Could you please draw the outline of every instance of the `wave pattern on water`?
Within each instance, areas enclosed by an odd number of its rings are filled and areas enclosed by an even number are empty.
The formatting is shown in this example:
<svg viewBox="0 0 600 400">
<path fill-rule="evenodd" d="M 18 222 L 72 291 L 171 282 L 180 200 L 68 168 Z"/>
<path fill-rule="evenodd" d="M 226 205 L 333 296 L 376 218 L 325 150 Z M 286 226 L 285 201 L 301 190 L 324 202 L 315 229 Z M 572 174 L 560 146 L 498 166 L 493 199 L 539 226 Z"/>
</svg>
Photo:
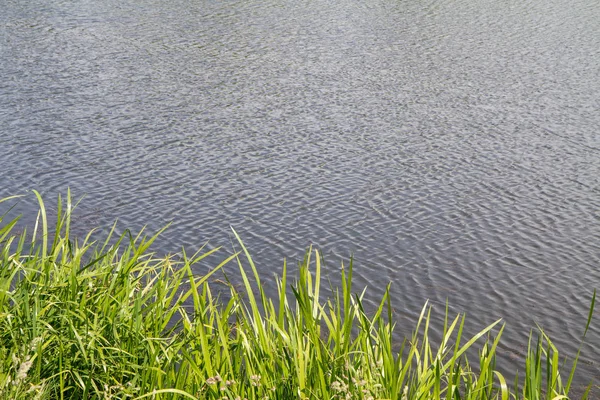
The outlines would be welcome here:
<svg viewBox="0 0 600 400">
<path fill-rule="evenodd" d="M 8 0 L 0 17 L 0 149 L 0 196 L 36 189 L 53 196 L 70 186 L 76 196 L 87 195 L 78 211 L 83 230 L 99 225 L 106 227 L 118 216 L 121 227 L 158 229 L 173 220 L 160 245 L 164 251 L 177 251 L 180 245 L 196 247 L 210 239 L 212 245 L 230 244 L 229 225 L 238 230 L 268 277 L 286 256 L 296 260 L 310 243 L 323 250 L 334 277 L 340 260 L 356 255 L 358 284 L 369 284 L 374 299 L 391 280 L 394 297 L 411 319 L 428 297 L 437 305 L 448 300 L 457 311 L 466 311 L 476 327 L 502 316 L 509 322 L 507 352 L 516 355 L 532 322 L 536 320 L 570 351 L 580 335 L 590 292 L 600 281 L 600 80 L 600 9 L 589 1 L 383 1 L 368 2 L 319 0 L 311 2 L 197 1 L 21 1 Z M 600 366 L 590 360 L 585 371 L 598 377 Z M 590 342 L 600 341 L 600 329 L 594 327 Z M 32 200 L 19 205 L 26 212 L 34 207 Z"/>
</svg>

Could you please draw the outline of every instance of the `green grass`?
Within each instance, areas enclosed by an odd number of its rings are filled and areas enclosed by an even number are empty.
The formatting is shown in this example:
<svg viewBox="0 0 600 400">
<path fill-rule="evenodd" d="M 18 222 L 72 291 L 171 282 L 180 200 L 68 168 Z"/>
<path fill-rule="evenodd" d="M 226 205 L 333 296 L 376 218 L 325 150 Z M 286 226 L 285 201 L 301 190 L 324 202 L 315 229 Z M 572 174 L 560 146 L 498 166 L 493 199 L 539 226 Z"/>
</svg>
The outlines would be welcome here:
<svg viewBox="0 0 600 400">
<path fill-rule="evenodd" d="M 57 218 L 51 233 L 42 196 L 35 192 L 40 204 L 38 223 L 32 235 L 13 233 L 17 220 L 0 217 L 0 399 L 393 399 L 568 399 L 579 352 L 566 368 L 553 343 L 539 327 L 531 337 L 525 366 L 515 366 L 523 377 L 509 383 L 495 367 L 496 351 L 505 325 L 498 320 L 472 337 L 463 337 L 464 316 L 449 317 L 447 308 L 441 343 L 430 342 L 431 307 L 425 304 L 412 336 L 397 346 L 389 287 L 374 312 L 364 312 L 363 292 L 355 292 L 352 286 L 353 263 L 342 267 L 341 281 L 327 300 L 321 297 L 321 258 L 318 251 L 309 249 L 300 265 L 294 282 L 288 282 L 285 261 L 277 285 L 279 295 L 270 298 L 262 289 L 258 272 L 249 253 L 234 231 L 241 250 L 202 275 L 195 275 L 199 262 L 219 249 L 159 258 L 148 250 L 158 234 L 150 237 L 128 233 L 114 238 L 114 228 L 104 242 L 91 242 L 92 232 L 82 239 L 70 237 L 72 205 L 70 195 L 58 201 Z M 237 264 L 241 281 L 240 289 L 227 282 L 225 300 L 215 294 L 211 276 L 227 263 Z M 585 330 L 589 327 L 595 301 L 594 293 Z"/>
</svg>

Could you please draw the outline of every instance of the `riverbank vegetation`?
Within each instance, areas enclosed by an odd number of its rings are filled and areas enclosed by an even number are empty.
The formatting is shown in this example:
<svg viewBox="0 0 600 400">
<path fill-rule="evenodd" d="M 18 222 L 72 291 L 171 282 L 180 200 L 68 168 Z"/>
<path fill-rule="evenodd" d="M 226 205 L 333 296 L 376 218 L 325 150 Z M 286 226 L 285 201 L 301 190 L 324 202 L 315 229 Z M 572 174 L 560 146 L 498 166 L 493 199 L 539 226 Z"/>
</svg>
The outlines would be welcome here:
<svg viewBox="0 0 600 400">
<path fill-rule="evenodd" d="M 250 255 L 235 231 L 240 250 L 203 274 L 196 275 L 201 261 L 216 251 L 203 249 L 192 255 L 157 257 L 149 249 L 156 237 L 126 233 L 116 238 L 112 230 L 104 242 L 91 242 L 92 233 L 81 239 L 71 237 L 71 198 L 59 199 L 56 223 L 49 224 L 42 197 L 36 192 L 40 207 L 37 226 L 29 236 L 26 232 L 14 233 L 17 219 L 0 219 L 0 399 L 418 399 L 565 399 L 571 390 L 578 354 L 567 365 L 550 339 L 541 329 L 532 334 L 524 365 L 514 367 L 519 370 L 518 379 L 509 382 L 495 367 L 496 351 L 505 325 L 499 320 L 472 337 L 463 337 L 464 317 L 450 318 L 447 310 L 441 343 L 430 342 L 431 307 L 424 307 L 412 336 L 397 347 L 390 294 L 386 291 L 377 309 L 366 313 L 362 300 L 364 293 L 352 287 L 352 264 L 343 266 L 341 281 L 328 300 L 321 297 L 321 258 L 317 250 L 309 250 L 300 265 L 294 283 L 287 280 L 287 267 L 284 262 L 276 297 L 269 297 L 261 288 L 261 279 Z M 218 297 L 214 287 L 217 271 L 228 263 L 238 266 L 240 286 L 221 278 L 228 293 Z M 594 295 L 585 331 L 589 326 L 595 299 Z"/>
</svg>

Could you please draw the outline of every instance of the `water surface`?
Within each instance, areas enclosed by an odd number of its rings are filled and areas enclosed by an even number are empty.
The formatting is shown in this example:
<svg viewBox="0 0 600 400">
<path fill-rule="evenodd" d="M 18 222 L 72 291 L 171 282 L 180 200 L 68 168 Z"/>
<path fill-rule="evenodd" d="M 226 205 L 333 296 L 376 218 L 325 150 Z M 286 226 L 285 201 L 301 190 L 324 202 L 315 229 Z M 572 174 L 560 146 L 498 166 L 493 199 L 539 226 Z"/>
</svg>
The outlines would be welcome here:
<svg viewBox="0 0 600 400">
<path fill-rule="evenodd" d="M 600 286 L 600 6 L 591 0 L 466 1 L 340 0 L 289 1 L 87 0 L 4 0 L 0 14 L 0 197 L 39 189 L 49 201 L 70 187 L 76 197 L 85 195 L 76 215 L 80 232 L 98 226 L 106 228 L 118 217 L 118 228 L 157 230 L 172 220 L 173 224 L 158 243 L 157 251 L 173 252 L 202 245 L 230 247 L 232 225 L 246 242 L 266 279 L 278 273 L 284 257 L 295 262 L 310 243 L 323 251 L 333 280 L 341 260 L 355 255 L 356 287 L 369 286 L 368 301 L 375 301 L 391 281 L 401 332 L 407 333 L 427 298 L 441 311 L 447 298 L 453 311 L 466 311 L 472 332 L 501 317 L 507 322 L 501 365 L 521 359 L 529 330 L 538 321 L 565 351 L 573 353 L 583 330 L 592 289 Z M 599 354 L 600 326 L 598 322 L 590 332 L 580 373 L 584 379 L 600 380 Z M 31 193 L 15 207 L 32 223 L 35 201 Z M 268 290 L 274 291 L 273 281 L 265 279 Z"/>
</svg>

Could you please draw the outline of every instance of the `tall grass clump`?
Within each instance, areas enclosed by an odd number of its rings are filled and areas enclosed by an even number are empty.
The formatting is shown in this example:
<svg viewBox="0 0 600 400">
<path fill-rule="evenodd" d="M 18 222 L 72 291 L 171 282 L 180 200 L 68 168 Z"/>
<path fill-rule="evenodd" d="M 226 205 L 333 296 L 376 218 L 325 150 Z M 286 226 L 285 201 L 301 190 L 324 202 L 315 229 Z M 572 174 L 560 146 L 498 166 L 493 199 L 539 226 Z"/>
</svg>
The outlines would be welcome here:
<svg viewBox="0 0 600 400">
<path fill-rule="evenodd" d="M 375 311 L 366 313 L 363 304 L 364 290 L 357 294 L 352 287 L 353 263 L 343 266 L 340 285 L 331 289 L 332 297 L 321 299 L 321 258 L 318 251 L 309 249 L 299 267 L 295 282 L 288 283 L 286 263 L 277 282 L 278 295 L 270 298 L 261 287 L 261 279 L 249 253 L 234 231 L 240 250 L 202 275 L 197 275 L 198 263 L 218 250 L 200 250 L 192 255 L 157 257 L 148 250 L 158 234 L 149 237 L 128 232 L 116 237 L 113 229 L 102 242 L 92 242 L 92 231 L 83 238 L 71 237 L 72 198 L 58 199 L 57 217 L 51 233 L 42 196 L 35 192 L 39 202 L 38 222 L 29 237 L 26 232 L 14 233 L 17 219 L 6 220 L 6 214 L 0 217 L 0 399 L 366 399 L 568 399 L 579 352 L 567 374 L 557 349 L 541 328 L 531 338 L 522 377 L 509 384 L 495 367 L 496 350 L 505 326 L 498 320 L 472 337 L 463 337 L 464 316 L 449 317 L 447 309 L 441 343 L 430 343 L 431 306 L 424 306 L 412 335 L 397 348 L 389 286 Z M 226 296 L 217 296 L 209 278 L 227 263 L 236 263 L 242 285 L 226 284 Z M 594 295 L 586 327 L 587 333 L 595 299 Z"/>
</svg>

